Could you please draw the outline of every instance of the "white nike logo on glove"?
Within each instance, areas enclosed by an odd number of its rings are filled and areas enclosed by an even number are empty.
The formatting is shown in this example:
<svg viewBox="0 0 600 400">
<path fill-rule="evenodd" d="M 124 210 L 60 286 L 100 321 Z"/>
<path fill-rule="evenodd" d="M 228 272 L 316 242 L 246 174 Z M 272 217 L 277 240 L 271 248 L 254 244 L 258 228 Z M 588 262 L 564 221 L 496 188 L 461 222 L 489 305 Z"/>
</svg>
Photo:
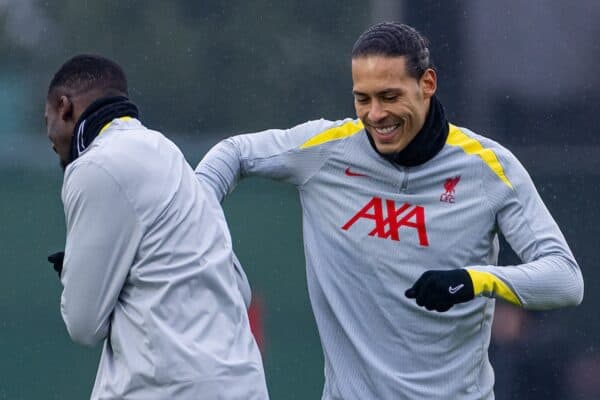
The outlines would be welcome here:
<svg viewBox="0 0 600 400">
<path fill-rule="evenodd" d="M 464 286 L 464 284 L 461 284 L 455 287 L 449 286 L 449 288 L 448 290 L 450 294 L 454 294 L 461 290 Z"/>
</svg>

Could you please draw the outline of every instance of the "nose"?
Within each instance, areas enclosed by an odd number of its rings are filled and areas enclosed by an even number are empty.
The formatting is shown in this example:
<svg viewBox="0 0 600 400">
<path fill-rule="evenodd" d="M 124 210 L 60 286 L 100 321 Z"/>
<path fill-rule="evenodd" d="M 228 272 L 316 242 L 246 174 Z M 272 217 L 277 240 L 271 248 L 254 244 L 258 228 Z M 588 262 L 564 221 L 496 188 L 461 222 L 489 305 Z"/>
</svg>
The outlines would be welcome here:
<svg viewBox="0 0 600 400">
<path fill-rule="evenodd" d="M 380 121 L 386 118 L 388 115 L 387 111 L 385 109 L 379 101 L 372 101 L 371 104 L 368 115 L 368 119 L 371 121 L 376 122 Z"/>
</svg>

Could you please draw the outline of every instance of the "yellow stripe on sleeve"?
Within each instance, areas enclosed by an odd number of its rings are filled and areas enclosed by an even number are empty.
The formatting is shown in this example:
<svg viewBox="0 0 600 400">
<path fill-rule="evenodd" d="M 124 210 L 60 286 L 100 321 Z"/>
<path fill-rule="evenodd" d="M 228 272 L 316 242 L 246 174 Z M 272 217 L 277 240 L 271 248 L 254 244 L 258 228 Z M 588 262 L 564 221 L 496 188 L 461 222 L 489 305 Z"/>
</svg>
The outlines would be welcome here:
<svg viewBox="0 0 600 400">
<path fill-rule="evenodd" d="M 473 283 L 474 293 L 475 296 L 484 295 L 503 299 L 513 304 L 520 306 L 522 305 L 520 301 L 514 292 L 500 279 L 491 273 L 467 269 Z"/>
<path fill-rule="evenodd" d="M 498 177 L 502 182 L 512 189 L 513 187 L 511 183 L 506 176 L 502 166 L 493 150 L 484 148 L 480 142 L 475 139 L 470 137 L 464 133 L 457 127 L 449 123 L 450 130 L 447 140 L 447 144 L 460 147 L 466 154 L 479 156 L 486 164 Z"/>
<path fill-rule="evenodd" d="M 364 128 L 363 123 L 359 120 L 357 121 L 349 121 L 341 125 L 324 131 L 311 138 L 300 146 L 301 149 L 304 149 L 320 145 L 326 143 L 330 141 L 341 139 L 346 137 L 351 136 L 357 133 Z"/>
</svg>

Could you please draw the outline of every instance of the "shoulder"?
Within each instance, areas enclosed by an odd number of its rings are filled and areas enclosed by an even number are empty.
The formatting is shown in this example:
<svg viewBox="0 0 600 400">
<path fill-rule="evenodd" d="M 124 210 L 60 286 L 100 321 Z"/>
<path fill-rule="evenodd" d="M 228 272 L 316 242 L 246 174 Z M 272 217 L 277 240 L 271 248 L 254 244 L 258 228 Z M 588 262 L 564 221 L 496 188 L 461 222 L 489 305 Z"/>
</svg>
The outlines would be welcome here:
<svg viewBox="0 0 600 400">
<path fill-rule="evenodd" d="M 119 186 L 118 179 L 110 168 L 101 164 L 96 160 L 89 158 L 84 159 L 79 159 L 70 164 L 66 169 L 63 184 L 63 188 L 83 190 L 95 190 L 99 188 L 105 188 L 111 186 Z"/>
<path fill-rule="evenodd" d="M 99 134 L 85 152 L 68 166 L 65 172 L 63 189 L 82 190 L 93 192 L 105 190 L 100 195 L 112 192 L 107 188 L 116 188 L 121 191 L 125 190 L 131 182 L 137 180 L 137 172 L 140 166 L 156 162 L 155 151 L 157 141 L 163 141 L 163 136 L 159 133 L 148 129 L 136 119 L 129 118 L 114 120 L 108 127 Z"/>
<path fill-rule="evenodd" d="M 522 173 L 523 167 L 511 151 L 499 143 L 487 137 L 478 134 L 466 128 L 457 126 L 450 124 L 449 134 L 446 144 L 454 149 L 473 163 L 482 165 L 484 173 L 488 174 L 505 184 L 507 187 L 512 188 L 511 176 L 515 173 L 515 169 Z"/>
<path fill-rule="evenodd" d="M 467 128 L 449 124 L 449 133 L 447 141 L 448 145 L 459 147 L 466 153 L 475 153 L 487 150 L 493 151 L 496 153 L 504 153 L 506 152 L 511 153 L 506 148 L 496 141 L 485 136 L 478 134 Z"/>
<path fill-rule="evenodd" d="M 219 150 L 228 149 L 239 153 L 239 158 L 268 159 L 285 155 L 295 155 L 299 153 L 323 154 L 322 150 L 353 136 L 364 128 L 360 120 L 348 119 L 334 121 L 323 119 L 313 120 L 302 123 L 286 129 L 270 129 L 258 132 L 236 135 L 224 140 L 217 145 Z"/>
<path fill-rule="evenodd" d="M 117 208 L 119 204 L 131 203 L 126 195 L 122 185 L 117 178 L 111 172 L 103 166 L 91 160 L 78 159 L 67 167 L 65 174 L 61 195 L 66 210 L 83 209 L 103 209 L 106 205 L 110 205 Z"/>
<path fill-rule="evenodd" d="M 300 144 L 299 148 L 304 149 L 319 146 L 330 143 L 349 138 L 364 130 L 362 122 L 358 119 L 347 118 L 341 120 L 333 121 L 322 119 L 308 122 L 303 124 L 308 130 L 310 134 L 303 143 Z"/>
<path fill-rule="evenodd" d="M 64 181 L 64 185 L 72 186 L 75 184 L 79 187 L 86 187 L 89 185 L 97 186 L 99 184 L 106 185 L 112 182 L 116 183 L 119 179 L 120 168 L 117 167 L 114 155 L 110 149 L 113 145 L 108 145 L 106 139 L 101 146 L 95 143 L 91 146 L 78 158 L 68 165 L 65 171 Z"/>
<path fill-rule="evenodd" d="M 128 182 L 133 179 L 140 179 L 139 174 L 150 172 L 169 174 L 165 166 L 181 161 L 183 155 L 178 147 L 159 131 L 149 129 L 136 120 L 127 121 L 116 121 L 97 137 L 89 148 L 75 163 L 88 164 L 84 169 L 93 169 L 93 165 L 102 169 L 117 180 Z"/>
</svg>

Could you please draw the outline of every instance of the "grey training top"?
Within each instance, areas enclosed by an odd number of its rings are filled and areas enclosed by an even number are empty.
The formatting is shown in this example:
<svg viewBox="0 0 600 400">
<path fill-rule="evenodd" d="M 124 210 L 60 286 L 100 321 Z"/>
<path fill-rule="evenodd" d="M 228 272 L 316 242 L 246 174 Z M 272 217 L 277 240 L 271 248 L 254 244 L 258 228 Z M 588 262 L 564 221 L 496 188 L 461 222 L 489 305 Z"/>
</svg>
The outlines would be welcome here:
<svg viewBox="0 0 600 400">
<path fill-rule="evenodd" d="M 84 153 L 67 167 L 62 191 L 67 227 L 61 310 L 68 332 L 74 341 L 87 345 L 103 341 L 103 349 L 91 399 L 264 400 L 268 399 L 261 357 L 249 327 L 245 304 L 237 284 L 230 235 L 220 206 L 212 193 L 201 187 L 178 148 L 161 134 L 147 129 L 137 119 L 116 119 L 98 136 Z"/>
<path fill-rule="evenodd" d="M 248 176 L 262 176 L 291 183 L 298 188 L 302 205 L 304 243 L 309 293 L 324 351 L 325 367 L 324 399 L 362 400 L 369 399 L 493 399 L 494 376 L 487 354 L 496 296 L 530 309 L 545 309 L 579 304 L 583 295 L 583 282 L 579 268 L 559 229 L 544 205 L 526 171 L 510 152 L 493 141 L 452 125 L 445 145 L 435 157 L 420 166 L 403 168 L 388 161 L 376 153 L 370 144 L 360 121 L 349 119 L 335 122 L 324 120 L 311 121 L 287 130 L 272 130 L 229 138 L 216 145 L 202 160 L 196 170 L 197 177 L 212 187 L 220 200 L 232 190 L 239 179 Z M 476 297 L 473 301 L 455 306 L 446 313 L 429 312 L 405 297 L 404 293 L 425 270 L 467 268 L 474 282 Z M 524 263 L 514 266 L 497 267 L 498 239 L 500 230 Z"/>
</svg>

